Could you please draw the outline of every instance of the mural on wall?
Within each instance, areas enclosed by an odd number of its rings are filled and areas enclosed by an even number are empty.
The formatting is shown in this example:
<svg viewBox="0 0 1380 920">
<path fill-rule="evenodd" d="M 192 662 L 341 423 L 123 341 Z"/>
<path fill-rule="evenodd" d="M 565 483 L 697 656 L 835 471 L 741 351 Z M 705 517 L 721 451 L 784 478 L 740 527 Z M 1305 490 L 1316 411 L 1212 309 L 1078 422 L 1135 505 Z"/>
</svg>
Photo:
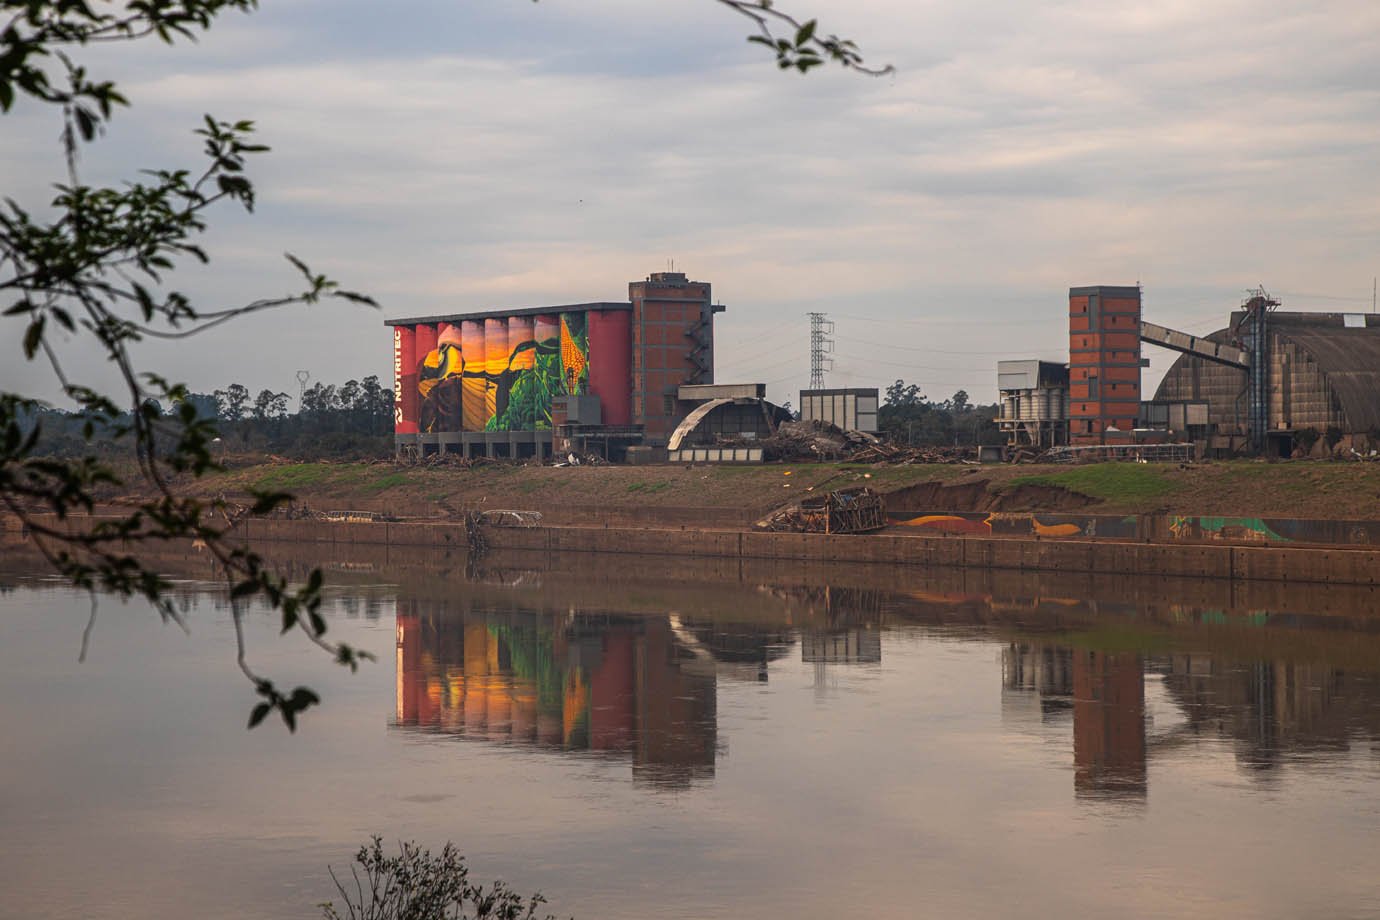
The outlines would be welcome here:
<svg viewBox="0 0 1380 920">
<path fill-rule="evenodd" d="M 1278 533 L 1265 521 L 1259 518 L 1204 516 L 1193 517 L 1173 516 L 1169 525 L 1171 532 L 1177 540 L 1207 539 L 1217 541 L 1245 543 L 1260 543 L 1293 542 L 1291 538 Z"/>
<path fill-rule="evenodd" d="M 1380 545 L 1380 521 L 1352 521 L 1173 515 L 1098 515 L 1045 512 L 969 512 L 929 513 L 893 510 L 887 514 L 890 525 L 939 534 L 1023 537 L 1054 539 L 1092 538 L 1177 543 L 1283 544 L 1308 543 L 1323 545 Z"/>
<path fill-rule="evenodd" d="M 550 428 L 552 403 L 555 396 L 585 394 L 589 378 L 588 334 L 585 313 L 570 313 L 466 321 L 435 326 L 435 345 L 418 359 L 417 393 L 420 399 L 420 430 L 427 432 L 535 430 Z"/>
</svg>

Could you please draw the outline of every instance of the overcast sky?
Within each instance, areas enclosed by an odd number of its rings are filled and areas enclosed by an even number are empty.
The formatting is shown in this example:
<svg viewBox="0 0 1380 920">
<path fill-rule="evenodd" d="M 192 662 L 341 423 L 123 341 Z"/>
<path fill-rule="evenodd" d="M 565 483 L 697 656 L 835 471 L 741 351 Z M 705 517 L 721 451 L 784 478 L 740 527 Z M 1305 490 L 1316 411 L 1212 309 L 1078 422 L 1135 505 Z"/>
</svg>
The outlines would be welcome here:
<svg viewBox="0 0 1380 920">
<path fill-rule="evenodd" d="M 901 377 L 939 400 L 962 388 L 983 402 L 995 397 L 995 361 L 1007 356 L 1066 360 L 1066 288 L 1086 284 L 1143 284 L 1147 319 L 1198 333 L 1218 328 L 1249 287 L 1262 283 L 1289 308 L 1368 311 L 1380 256 L 1380 5 L 1362 0 L 1328 3 L 1077 0 L 1037 3 L 985 0 L 779 0 L 780 6 L 857 41 L 870 62 L 895 64 L 896 75 L 874 79 L 831 68 L 803 76 L 778 72 L 765 49 L 745 43 L 750 24 L 710 0 L 411 0 L 401 5 L 342 0 L 265 0 L 258 14 L 227 16 L 195 47 L 122 46 L 89 58 L 97 74 L 116 79 L 133 103 L 82 159 L 88 182 L 117 182 L 143 167 L 194 165 L 199 148 L 191 133 L 203 113 L 254 120 L 273 151 L 253 167 L 261 202 L 252 217 L 223 210 L 207 239 L 212 265 L 176 274 L 176 283 L 209 309 L 294 290 L 295 283 L 285 250 L 380 300 L 382 312 L 340 303 L 248 319 L 176 347 L 148 348 L 148 364 L 205 392 L 233 382 L 296 393 L 298 369 L 329 383 L 374 374 L 391 384 L 390 317 L 626 298 L 626 283 L 669 266 L 710 283 L 728 311 L 717 318 L 719 381 L 767 381 L 772 399 L 795 402 L 809 375 L 807 311 L 826 311 L 837 324 L 832 386 L 881 386 Z M 24 105 L 0 121 L 0 192 L 37 208 L 61 176 L 55 113 Z M 6 320 L 9 357 L 0 358 L 0 386 L 56 396 L 49 375 L 21 362 L 18 323 Z M 1150 346 L 1149 389 L 1173 358 Z"/>
</svg>

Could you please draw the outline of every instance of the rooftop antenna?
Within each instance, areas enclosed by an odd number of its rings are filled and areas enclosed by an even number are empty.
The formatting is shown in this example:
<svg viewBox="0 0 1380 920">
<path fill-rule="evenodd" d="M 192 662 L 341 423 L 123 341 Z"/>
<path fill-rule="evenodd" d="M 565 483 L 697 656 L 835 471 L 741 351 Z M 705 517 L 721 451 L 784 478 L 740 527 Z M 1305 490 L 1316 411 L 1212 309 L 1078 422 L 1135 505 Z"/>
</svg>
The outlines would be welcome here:
<svg viewBox="0 0 1380 920">
<path fill-rule="evenodd" d="M 312 378 L 308 370 L 300 370 L 296 372 L 296 377 L 299 383 L 299 412 L 304 401 L 305 389 L 307 382 Z"/>
<path fill-rule="evenodd" d="M 827 313 L 812 312 L 808 314 L 810 321 L 810 336 L 811 368 L 810 389 L 820 389 L 824 388 L 824 371 L 832 369 L 832 359 L 827 356 L 833 352 L 834 340 L 828 336 L 834 331 L 834 323 L 826 319 Z"/>
</svg>

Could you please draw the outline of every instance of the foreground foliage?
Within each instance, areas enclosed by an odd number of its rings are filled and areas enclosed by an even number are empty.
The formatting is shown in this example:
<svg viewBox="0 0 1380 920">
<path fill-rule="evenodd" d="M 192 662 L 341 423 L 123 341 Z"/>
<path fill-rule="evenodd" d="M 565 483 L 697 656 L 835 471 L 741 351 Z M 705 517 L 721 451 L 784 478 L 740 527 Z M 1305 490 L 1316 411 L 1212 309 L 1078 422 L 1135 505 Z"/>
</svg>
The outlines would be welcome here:
<svg viewBox="0 0 1380 920">
<path fill-rule="evenodd" d="M 290 254 L 286 257 L 304 281 L 298 290 L 240 306 L 204 310 L 166 283 L 179 260 L 210 261 L 199 241 L 211 209 L 225 203 L 253 211 L 256 190 L 246 174 L 247 159 L 268 149 L 253 140 L 253 123 L 206 118 L 197 131 L 205 159 L 197 168 L 167 167 L 144 170 L 140 178 L 111 188 L 87 185 L 78 167 L 82 146 L 96 140 L 116 107 L 129 104 L 112 81 L 92 77 L 74 55 L 97 43 L 191 39 L 224 12 L 253 10 L 255 0 L 147 0 L 94 4 L 64 0 L 6 0 L 0 7 L 9 18 L 0 29 L 0 110 L 8 111 L 20 95 L 59 110 L 65 176 L 46 208 L 37 213 L 10 196 L 0 208 L 0 288 L 4 316 L 24 322 L 21 345 L 25 360 L 46 362 L 66 398 L 76 406 L 87 451 L 74 458 L 57 458 L 46 448 L 38 401 L 17 393 L 0 393 L 0 504 L 25 523 L 36 544 L 58 572 L 92 595 L 94 617 L 96 590 L 146 598 L 167 621 L 182 622 L 167 594 L 168 582 L 139 558 L 137 548 L 152 541 L 194 541 L 217 560 L 231 588 L 240 667 L 260 698 L 249 719 L 252 727 L 276 710 L 288 727 L 319 698 L 306 686 L 284 690 L 249 666 L 242 627 L 243 602 L 256 595 L 280 614 L 283 632 L 298 631 L 351 669 L 370 655 L 326 640 L 319 570 L 298 586 L 273 573 L 257 554 L 230 541 L 214 515 L 229 519 L 221 503 L 177 496 L 169 483 L 178 473 L 199 476 L 217 468 L 210 448 L 217 434 L 213 420 L 198 412 L 185 387 L 137 367 L 131 349 L 146 339 L 184 339 L 246 314 L 335 298 L 372 305 L 370 298 L 343 289 Z M 95 489 L 120 483 L 118 474 L 93 449 L 96 442 L 125 443 L 151 496 L 131 512 L 93 523 L 76 518 L 96 510 Z M 95 340 L 107 360 L 104 365 L 65 358 L 79 339 Z M 255 497 L 254 513 L 270 512 L 289 496 L 264 492 Z M 118 383 L 112 392 L 85 374 L 100 374 L 112 366 Z"/>
<path fill-rule="evenodd" d="M 325 920 L 503 920 L 533 920 L 545 900 L 539 893 L 525 899 L 499 880 L 487 888 L 470 883 L 468 866 L 451 842 L 436 856 L 412 842 L 400 843 L 397 855 L 385 855 L 380 836 L 374 836 L 369 844 L 361 847 L 354 859 L 349 878 L 342 879 L 330 870 L 342 904 L 338 909 L 334 902 L 321 904 Z M 542 920 L 555 920 L 549 913 Z"/>
</svg>

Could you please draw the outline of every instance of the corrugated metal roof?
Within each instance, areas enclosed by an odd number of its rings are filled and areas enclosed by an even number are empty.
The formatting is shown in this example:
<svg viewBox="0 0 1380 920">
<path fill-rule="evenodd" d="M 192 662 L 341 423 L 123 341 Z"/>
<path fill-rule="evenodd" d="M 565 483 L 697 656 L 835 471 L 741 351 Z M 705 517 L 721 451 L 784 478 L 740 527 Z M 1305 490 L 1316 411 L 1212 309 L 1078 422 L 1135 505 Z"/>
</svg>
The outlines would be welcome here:
<svg viewBox="0 0 1380 920">
<path fill-rule="evenodd" d="M 1380 426 L 1380 326 L 1370 325 L 1365 328 L 1346 327 L 1339 324 L 1318 325 L 1288 322 L 1273 325 L 1273 330 L 1280 338 L 1291 342 L 1309 354 L 1316 361 L 1337 398 L 1352 431 L 1363 432 Z"/>
<path fill-rule="evenodd" d="M 1346 324 L 1346 314 L 1291 312 L 1276 311 L 1268 317 L 1271 334 L 1296 345 L 1313 358 L 1336 396 L 1351 432 L 1364 432 L 1380 426 L 1380 316 L 1365 314 L 1350 314 L 1364 316 L 1364 326 Z M 1221 329 L 1204 338 L 1217 342 L 1231 341 L 1234 335 L 1230 329 Z M 1171 375 L 1186 360 L 1195 360 L 1186 355 L 1180 357 L 1170 369 Z M 1232 313 L 1233 327 L 1240 321 L 1242 313 Z"/>
</svg>

